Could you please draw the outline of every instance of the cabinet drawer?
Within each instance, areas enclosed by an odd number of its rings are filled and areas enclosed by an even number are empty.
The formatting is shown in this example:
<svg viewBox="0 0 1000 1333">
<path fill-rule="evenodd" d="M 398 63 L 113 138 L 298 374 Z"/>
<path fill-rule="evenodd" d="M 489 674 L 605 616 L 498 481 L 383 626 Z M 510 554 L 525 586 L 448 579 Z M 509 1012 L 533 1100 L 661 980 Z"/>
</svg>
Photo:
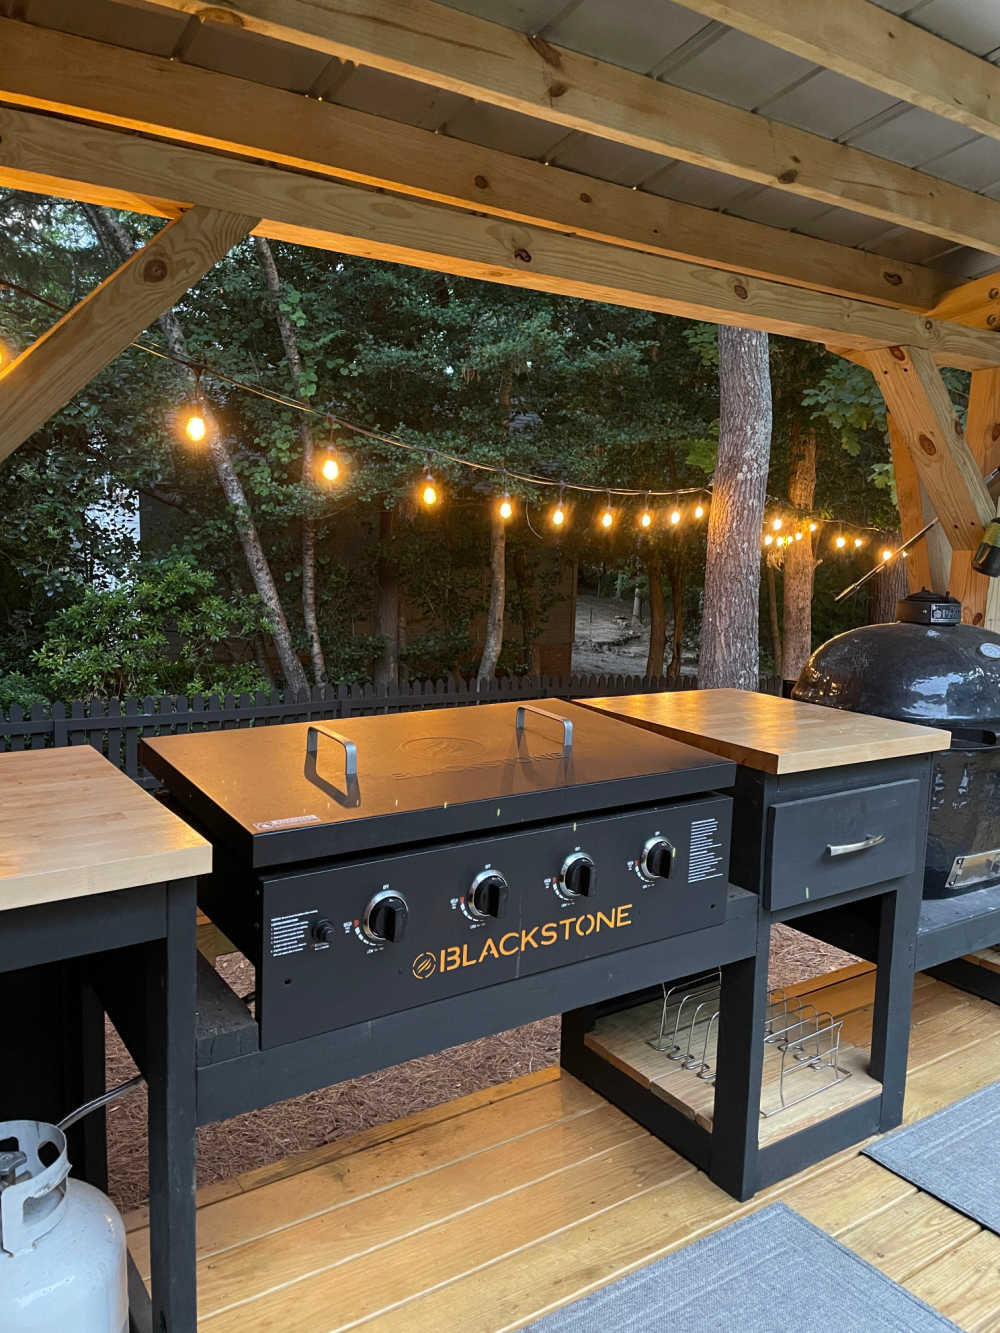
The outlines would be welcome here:
<svg viewBox="0 0 1000 1333">
<path fill-rule="evenodd" d="M 773 910 L 831 896 L 908 875 L 923 858 L 924 848 L 917 845 L 920 820 L 921 783 L 915 778 L 891 783 L 800 799 L 772 806 L 768 815 L 767 871 L 764 882 L 765 905 Z"/>
</svg>

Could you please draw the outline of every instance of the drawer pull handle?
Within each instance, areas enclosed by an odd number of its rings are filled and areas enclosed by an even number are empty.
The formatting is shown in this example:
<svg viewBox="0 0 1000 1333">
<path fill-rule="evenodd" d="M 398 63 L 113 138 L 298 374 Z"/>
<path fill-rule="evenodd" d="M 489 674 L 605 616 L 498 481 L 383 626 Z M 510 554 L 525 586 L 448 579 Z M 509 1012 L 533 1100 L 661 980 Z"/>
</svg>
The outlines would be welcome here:
<svg viewBox="0 0 1000 1333">
<path fill-rule="evenodd" d="M 345 775 L 349 782 L 357 779 L 357 748 L 353 742 L 331 728 L 316 724 L 308 726 L 307 735 L 307 755 L 316 757 L 318 752 L 318 741 L 320 736 L 324 736 L 336 742 L 343 747 L 345 759 Z"/>
<path fill-rule="evenodd" d="M 563 739 L 563 751 L 564 757 L 569 755 L 572 750 L 573 742 L 573 721 L 553 712 L 530 704 L 524 704 L 517 708 L 515 716 L 515 727 L 518 740 L 522 737 L 525 729 L 526 713 L 554 722 L 561 727 Z"/>
<path fill-rule="evenodd" d="M 883 844 L 886 840 L 886 834 L 877 834 L 855 843 L 832 845 L 827 845 L 827 854 L 832 857 L 838 857 L 867 850 Z"/>
</svg>

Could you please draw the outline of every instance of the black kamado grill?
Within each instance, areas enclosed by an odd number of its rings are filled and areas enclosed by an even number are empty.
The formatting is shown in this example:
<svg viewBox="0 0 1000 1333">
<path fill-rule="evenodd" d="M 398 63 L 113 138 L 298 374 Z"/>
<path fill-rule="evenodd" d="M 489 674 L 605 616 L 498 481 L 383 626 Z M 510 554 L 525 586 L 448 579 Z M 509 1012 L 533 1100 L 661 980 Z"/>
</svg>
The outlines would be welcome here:
<svg viewBox="0 0 1000 1333">
<path fill-rule="evenodd" d="M 961 623 L 961 606 L 955 599 L 923 590 L 899 601 L 896 623 L 863 627 L 838 636 L 815 650 L 792 692 L 796 700 L 950 730 L 952 747 L 935 755 L 924 889 L 925 898 L 950 897 L 1000 883 L 1000 635 Z"/>
</svg>

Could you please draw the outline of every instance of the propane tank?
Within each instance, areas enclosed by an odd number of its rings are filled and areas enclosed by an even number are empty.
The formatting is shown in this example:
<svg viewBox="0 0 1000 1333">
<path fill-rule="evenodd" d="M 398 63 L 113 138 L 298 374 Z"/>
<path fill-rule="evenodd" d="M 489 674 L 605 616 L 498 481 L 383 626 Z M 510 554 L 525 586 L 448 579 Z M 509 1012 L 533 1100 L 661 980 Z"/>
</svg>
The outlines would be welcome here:
<svg viewBox="0 0 1000 1333">
<path fill-rule="evenodd" d="M 0 1329 L 5 1333 L 128 1333 L 127 1258 L 124 1225 L 117 1211 L 103 1193 L 87 1183 L 71 1179 L 65 1134 L 54 1125 L 29 1120 L 0 1122 Z"/>
</svg>

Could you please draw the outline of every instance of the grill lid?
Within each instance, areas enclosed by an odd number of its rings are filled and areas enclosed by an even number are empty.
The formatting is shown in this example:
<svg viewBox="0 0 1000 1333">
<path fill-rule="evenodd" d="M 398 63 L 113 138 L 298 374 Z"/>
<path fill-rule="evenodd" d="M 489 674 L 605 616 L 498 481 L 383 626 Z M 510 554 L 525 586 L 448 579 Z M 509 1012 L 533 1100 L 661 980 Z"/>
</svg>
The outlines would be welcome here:
<svg viewBox="0 0 1000 1333">
<path fill-rule="evenodd" d="M 301 723 L 155 738 L 142 742 L 141 762 L 169 788 L 174 801 L 215 839 L 221 840 L 254 866 L 270 866 L 479 832 L 491 832 L 528 821 L 567 818 L 625 805 L 666 801 L 731 785 L 736 773 L 733 763 L 566 702 L 547 700 L 426 711 L 311 724 Z"/>
<path fill-rule="evenodd" d="M 949 596 L 922 591 L 899 602 L 897 623 L 862 627 L 834 637 L 812 654 L 792 692 L 795 699 L 919 724 L 941 726 L 952 731 L 956 739 L 989 742 L 1000 729 L 1000 635 L 981 628 L 958 623 L 961 605 Z"/>
</svg>

